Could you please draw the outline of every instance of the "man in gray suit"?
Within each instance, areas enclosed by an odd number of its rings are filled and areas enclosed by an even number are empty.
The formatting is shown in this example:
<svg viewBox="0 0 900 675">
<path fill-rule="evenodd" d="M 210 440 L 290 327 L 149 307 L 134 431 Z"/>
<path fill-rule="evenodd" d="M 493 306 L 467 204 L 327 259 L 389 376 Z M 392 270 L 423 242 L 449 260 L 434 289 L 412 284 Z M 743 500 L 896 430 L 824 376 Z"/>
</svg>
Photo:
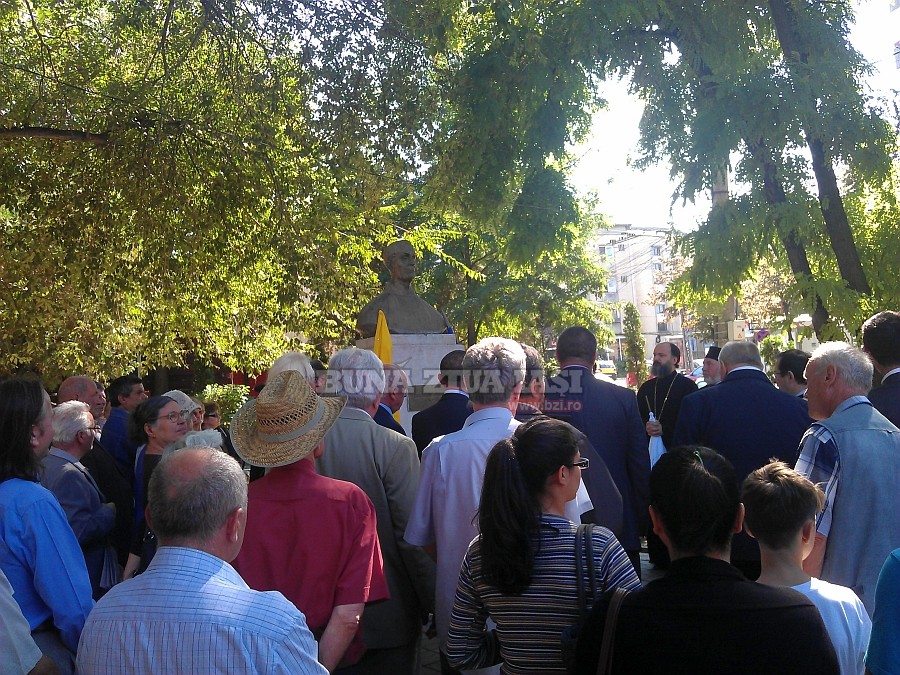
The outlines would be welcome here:
<svg viewBox="0 0 900 675">
<path fill-rule="evenodd" d="M 54 436 L 49 454 L 43 461 L 41 483 L 57 497 L 76 536 L 83 552 L 95 599 L 102 594 L 100 586 L 106 548 L 109 544 L 109 535 L 116 522 L 116 508 L 113 502 L 104 503 L 105 498 L 95 480 L 80 461 L 91 449 L 99 429 L 95 424 L 88 403 L 70 401 L 59 405 L 53 411 L 52 423 Z"/>
<path fill-rule="evenodd" d="M 434 562 L 421 548 L 408 544 L 403 538 L 418 486 L 420 465 L 415 444 L 405 436 L 377 424 L 373 418 L 378 406 L 385 381 L 383 365 L 373 352 L 350 347 L 336 353 L 329 362 L 329 385 L 337 395 L 348 396 L 347 404 L 325 438 L 325 452 L 317 461 L 319 474 L 354 483 L 365 492 L 375 506 L 378 532 L 391 599 L 367 608 L 362 620 L 362 635 L 368 651 L 361 661 L 346 671 L 354 673 L 394 673 L 401 675 L 414 673 L 423 616 L 434 610 Z"/>
</svg>

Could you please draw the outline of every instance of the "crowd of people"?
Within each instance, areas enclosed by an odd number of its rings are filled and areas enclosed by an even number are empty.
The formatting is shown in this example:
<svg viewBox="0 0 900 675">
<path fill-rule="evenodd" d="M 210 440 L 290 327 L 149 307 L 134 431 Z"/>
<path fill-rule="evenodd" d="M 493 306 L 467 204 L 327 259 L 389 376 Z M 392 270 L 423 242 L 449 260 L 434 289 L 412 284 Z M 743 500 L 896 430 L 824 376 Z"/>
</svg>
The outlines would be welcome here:
<svg viewBox="0 0 900 675">
<path fill-rule="evenodd" d="M 116 378 L 105 389 L 90 377 L 73 374 L 58 387 L 55 407 L 38 378 L 9 378 L 0 388 L 0 673 L 320 673 L 410 675 L 417 673 L 423 629 L 438 635 L 442 674 L 496 672 L 507 674 L 692 672 L 899 673 L 900 664 L 900 526 L 897 489 L 900 477 L 900 312 L 873 315 L 861 328 L 861 349 L 842 342 L 825 342 L 810 354 L 794 349 L 776 355 L 770 379 L 753 342 L 731 342 L 705 352 L 703 389 L 682 375 L 679 345 L 664 342 L 654 347 L 651 377 L 636 392 L 594 376 L 598 341 L 588 329 L 574 325 L 557 336 L 558 374 L 548 378 L 538 350 L 498 336 L 449 352 L 440 362 L 441 399 L 413 415 L 409 436 L 396 417 L 410 388 L 410 375 L 365 349 L 341 349 L 325 365 L 290 351 L 273 364 L 264 387 L 235 413 L 226 432 L 216 402 L 201 402 L 176 389 L 153 397 L 135 374 Z M 639 553 L 645 537 L 652 563 L 666 572 L 643 586 Z"/>
</svg>

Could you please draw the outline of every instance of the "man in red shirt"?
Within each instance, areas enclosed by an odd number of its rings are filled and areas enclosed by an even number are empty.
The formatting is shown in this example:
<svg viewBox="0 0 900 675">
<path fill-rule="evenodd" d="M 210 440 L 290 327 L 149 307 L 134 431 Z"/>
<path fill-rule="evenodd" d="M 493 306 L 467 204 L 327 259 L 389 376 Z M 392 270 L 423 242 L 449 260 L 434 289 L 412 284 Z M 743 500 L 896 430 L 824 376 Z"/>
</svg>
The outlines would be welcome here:
<svg viewBox="0 0 900 675">
<path fill-rule="evenodd" d="M 243 547 L 233 565 L 254 590 L 279 590 L 305 614 L 308 625 L 319 642 L 319 660 L 329 671 L 355 663 L 365 651 L 358 628 L 365 603 L 389 598 L 377 533 L 374 507 L 364 491 L 352 484 L 317 475 L 314 462 L 324 451 L 323 439 L 347 401 L 341 397 L 319 398 L 299 372 L 287 370 L 268 382 L 258 398 L 249 400 L 232 419 L 231 434 L 236 451 L 249 464 L 271 468 L 266 476 L 250 484 L 247 527 Z"/>
</svg>

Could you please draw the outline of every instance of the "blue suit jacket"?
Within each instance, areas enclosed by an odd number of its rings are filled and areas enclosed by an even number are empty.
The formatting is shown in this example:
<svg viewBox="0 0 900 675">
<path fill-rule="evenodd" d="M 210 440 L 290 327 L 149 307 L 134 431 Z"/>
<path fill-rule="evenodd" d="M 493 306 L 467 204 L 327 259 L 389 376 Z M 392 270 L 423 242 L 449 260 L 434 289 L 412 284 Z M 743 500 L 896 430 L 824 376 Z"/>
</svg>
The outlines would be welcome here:
<svg viewBox="0 0 900 675">
<path fill-rule="evenodd" d="M 874 407 L 894 425 L 900 427 L 900 374 L 895 374 L 890 377 L 883 380 L 880 386 L 870 391 L 868 397 Z"/>
<path fill-rule="evenodd" d="M 468 397 L 462 394 L 454 393 L 444 393 L 437 403 L 416 413 L 412 419 L 412 437 L 416 445 L 420 456 L 425 447 L 436 437 L 459 431 L 472 411 Z"/>
<path fill-rule="evenodd" d="M 548 382 L 543 411 L 551 416 L 568 422 L 584 433 L 605 463 L 622 497 L 623 503 L 623 521 L 621 542 L 626 551 L 639 549 L 639 537 L 645 533 L 648 517 L 649 452 L 645 428 L 639 413 L 635 394 L 628 389 L 596 379 L 590 371 L 580 366 L 571 366 L 563 369 L 558 376 Z"/>
<path fill-rule="evenodd" d="M 114 458 L 120 470 L 133 488 L 134 486 L 134 465 L 136 457 L 137 447 L 131 440 L 129 436 L 129 422 L 130 414 L 122 407 L 113 407 L 101 433 L 101 442 L 106 449 Z"/>
<path fill-rule="evenodd" d="M 383 404 L 379 404 L 379 405 L 373 419 L 378 424 L 406 436 L 406 433 L 402 426 L 395 420 L 391 411 Z"/>
<path fill-rule="evenodd" d="M 734 466 L 739 482 L 743 480 L 750 472 L 768 463 L 773 456 L 793 466 L 797 459 L 801 438 L 812 422 L 808 415 L 806 401 L 778 390 L 763 372 L 754 369 L 732 371 L 715 387 L 702 389 L 683 398 L 673 442 L 674 446 L 693 444 L 707 446 L 727 458 Z M 759 560 L 757 543 L 742 532 L 733 539 L 731 559 L 740 561 Z"/>
<path fill-rule="evenodd" d="M 116 516 L 112 509 L 104 506 L 102 502 L 105 498 L 84 467 L 56 454 L 59 450 L 54 448 L 48 456 L 44 458 L 41 482 L 58 500 L 75 535 L 82 549 L 92 588 L 96 592 L 99 587 L 103 564 L 105 546 L 116 521 Z"/>
</svg>

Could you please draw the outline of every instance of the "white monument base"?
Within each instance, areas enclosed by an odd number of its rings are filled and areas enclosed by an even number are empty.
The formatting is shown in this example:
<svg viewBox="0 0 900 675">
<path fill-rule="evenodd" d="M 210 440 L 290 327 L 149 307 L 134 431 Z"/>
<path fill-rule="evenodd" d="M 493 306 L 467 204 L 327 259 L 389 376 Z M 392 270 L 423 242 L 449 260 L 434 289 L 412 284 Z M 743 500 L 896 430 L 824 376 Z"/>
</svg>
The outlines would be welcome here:
<svg viewBox="0 0 900 675">
<path fill-rule="evenodd" d="M 438 380 L 440 361 L 448 353 L 455 350 L 465 350 L 464 346 L 459 344 L 455 334 L 391 334 L 392 362 L 405 371 L 410 383 L 411 395 L 414 399 L 421 394 L 440 394 L 443 390 Z M 411 411 L 409 395 L 400 411 L 401 425 L 411 437 L 411 420 L 413 413 L 422 408 L 414 405 Z M 375 338 L 365 338 L 357 341 L 356 347 L 372 350 Z"/>
</svg>

